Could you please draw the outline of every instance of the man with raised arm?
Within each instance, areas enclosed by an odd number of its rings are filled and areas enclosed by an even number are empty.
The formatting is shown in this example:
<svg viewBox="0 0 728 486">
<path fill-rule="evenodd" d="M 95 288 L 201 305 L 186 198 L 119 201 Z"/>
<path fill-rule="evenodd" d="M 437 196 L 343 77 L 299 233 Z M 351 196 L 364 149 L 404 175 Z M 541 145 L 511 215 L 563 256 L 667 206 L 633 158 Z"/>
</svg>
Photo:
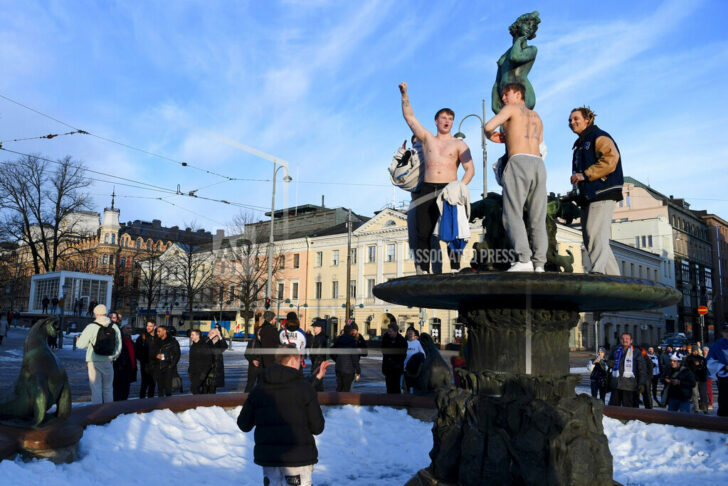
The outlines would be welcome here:
<svg viewBox="0 0 728 486">
<path fill-rule="evenodd" d="M 492 141 L 506 144 L 506 152 L 507 164 L 503 171 L 502 181 L 503 209 L 503 224 L 512 246 L 518 255 L 519 261 L 513 263 L 508 271 L 543 272 L 548 248 L 548 239 L 546 227 L 547 194 L 546 189 L 546 171 L 539 147 L 543 139 L 543 126 L 539 115 L 534 111 L 527 108 L 524 102 L 525 89 L 522 84 L 513 83 L 504 85 L 502 98 L 505 105 L 499 113 L 488 121 L 485 127 L 486 136 Z M 523 218 L 524 204 L 528 212 L 528 233 Z M 498 126 L 503 126 L 503 132 L 495 132 Z M 533 249 L 529 245 L 529 232 L 533 243 Z"/>
<path fill-rule="evenodd" d="M 439 254 L 439 245 L 433 249 L 431 245 L 432 234 L 439 217 L 437 198 L 447 184 L 457 180 L 458 165 L 462 164 L 465 172 L 461 180 L 462 184 L 468 184 L 474 175 L 474 166 L 468 146 L 462 140 L 452 137 L 451 132 L 455 114 L 450 108 L 442 108 L 435 115 L 436 135 L 425 129 L 416 118 L 410 103 L 407 90 L 407 83 L 400 83 L 399 88 L 401 93 L 402 111 L 405 120 L 415 136 L 422 142 L 425 161 L 425 175 L 416 204 L 417 246 L 415 257 L 417 273 L 429 273 L 433 254 Z M 449 252 L 452 269 L 459 269 L 459 262 L 454 252 Z"/>
</svg>

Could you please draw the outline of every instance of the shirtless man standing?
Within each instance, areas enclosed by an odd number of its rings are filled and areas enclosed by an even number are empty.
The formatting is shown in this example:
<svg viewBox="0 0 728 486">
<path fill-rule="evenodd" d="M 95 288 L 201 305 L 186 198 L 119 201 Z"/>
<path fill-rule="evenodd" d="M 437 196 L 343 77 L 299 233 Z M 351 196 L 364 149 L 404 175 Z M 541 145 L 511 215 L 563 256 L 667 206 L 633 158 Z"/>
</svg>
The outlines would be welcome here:
<svg viewBox="0 0 728 486">
<path fill-rule="evenodd" d="M 524 99 L 525 88 L 520 84 L 514 83 L 503 86 L 502 99 L 505 105 L 497 115 L 487 122 L 485 129 L 486 136 L 492 141 L 506 144 L 506 151 L 509 157 L 503 173 L 503 224 L 510 241 L 519 258 L 519 262 L 514 262 L 508 271 L 543 272 L 548 248 L 548 240 L 546 226 L 546 214 L 547 202 L 545 166 L 538 147 L 543 140 L 543 126 L 539 115 L 525 106 Z M 528 212 L 529 231 L 533 245 L 533 252 L 529 245 L 528 235 L 523 218 L 524 203 Z M 503 132 L 494 131 L 502 124 Z"/>
<path fill-rule="evenodd" d="M 415 261 L 418 274 L 429 272 L 433 253 L 439 254 L 439 246 L 433 249 L 431 245 L 431 237 L 436 223 L 439 217 L 439 210 L 436 203 L 438 195 L 448 183 L 457 180 L 458 165 L 462 163 L 465 173 L 461 181 L 467 185 L 474 176 L 474 167 L 468 146 L 461 140 L 453 137 L 450 132 L 454 121 L 454 112 L 448 108 L 441 109 L 435 114 L 436 135 L 425 129 L 415 117 L 408 95 L 406 83 L 400 83 L 399 88 L 401 93 L 402 113 L 413 133 L 423 144 L 425 163 L 425 175 L 416 204 L 417 240 L 417 248 L 415 254 Z M 459 261 L 454 252 L 449 252 L 452 270 L 459 269 Z"/>
</svg>

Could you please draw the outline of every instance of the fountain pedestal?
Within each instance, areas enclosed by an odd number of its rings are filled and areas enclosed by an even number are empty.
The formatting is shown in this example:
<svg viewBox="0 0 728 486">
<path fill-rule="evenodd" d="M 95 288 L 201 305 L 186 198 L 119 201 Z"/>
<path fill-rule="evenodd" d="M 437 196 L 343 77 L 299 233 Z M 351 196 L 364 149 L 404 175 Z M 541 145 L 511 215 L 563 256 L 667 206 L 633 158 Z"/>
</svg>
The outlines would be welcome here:
<svg viewBox="0 0 728 486">
<path fill-rule="evenodd" d="M 416 307 L 456 309 L 469 331 L 465 351 L 467 368 L 459 371 L 461 387 L 441 389 L 437 397 L 438 417 L 433 433 L 432 464 L 412 479 L 411 484 L 512 484 L 595 485 L 612 484 L 612 458 L 602 426 L 603 403 L 586 395 L 576 395 L 574 389 L 580 377 L 569 374 L 568 331 L 577 324 L 580 312 L 599 311 L 640 310 L 670 305 L 680 300 L 680 294 L 674 289 L 653 282 L 626 278 L 588 275 L 493 272 L 428 276 L 414 276 L 391 280 L 374 288 L 375 296 L 389 302 Z"/>
</svg>

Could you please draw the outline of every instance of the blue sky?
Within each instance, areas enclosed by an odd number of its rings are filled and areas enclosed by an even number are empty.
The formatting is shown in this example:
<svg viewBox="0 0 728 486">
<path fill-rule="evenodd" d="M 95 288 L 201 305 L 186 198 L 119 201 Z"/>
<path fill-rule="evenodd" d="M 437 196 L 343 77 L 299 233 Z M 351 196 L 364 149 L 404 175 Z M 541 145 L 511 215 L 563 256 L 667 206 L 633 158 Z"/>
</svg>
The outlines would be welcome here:
<svg viewBox="0 0 728 486">
<path fill-rule="evenodd" d="M 706 209 L 728 219 L 728 150 L 724 133 L 728 123 L 728 37 L 725 33 L 728 3 L 722 1 L 518 2 L 389 2 L 282 1 L 274 2 L 85 2 L 81 1 L 27 2 L 0 0 L 4 18 L 0 36 L 0 94 L 89 132 L 225 175 L 254 181 L 231 181 L 89 136 L 79 135 L 13 143 L 6 140 L 69 131 L 67 127 L 0 98 L 0 139 L 8 149 L 58 158 L 69 154 L 93 169 L 167 188 L 245 204 L 258 219 L 270 205 L 272 164 L 235 147 L 229 140 L 251 146 L 290 162 L 292 183 L 286 186 L 279 177 L 276 206 L 319 203 L 325 193 L 327 206 L 344 206 L 366 215 L 410 196 L 390 186 L 386 170 L 395 149 L 410 134 L 401 114 L 397 83 L 407 80 L 415 113 L 425 126 L 434 130 L 433 114 L 447 105 L 456 111 L 456 125 L 467 113 L 480 113 L 482 98 L 488 99 L 496 71 L 496 60 L 512 43 L 507 28 L 519 14 L 538 9 L 542 21 L 534 41 L 540 52 L 530 76 L 537 98 L 536 109 L 544 120 L 549 192 L 567 192 L 574 136 L 566 124 L 570 109 L 587 103 L 598 114 L 597 123 L 614 137 L 621 149 L 625 174 L 644 181 L 662 193 L 685 197 L 695 209 Z M 211 230 L 225 226 L 242 208 L 116 184 L 122 221 L 161 219 L 167 226 L 193 223 Z M 471 118 L 462 125 L 475 160 L 476 175 L 469 185 L 473 199 L 482 193 L 482 162 L 478 121 Z M 108 204 L 112 183 L 94 182 L 89 189 L 99 209 Z M 502 146 L 488 143 L 489 165 L 503 153 Z M 489 172 L 489 190 L 500 190 Z M 2 161 L 15 156 L 0 151 Z"/>
</svg>

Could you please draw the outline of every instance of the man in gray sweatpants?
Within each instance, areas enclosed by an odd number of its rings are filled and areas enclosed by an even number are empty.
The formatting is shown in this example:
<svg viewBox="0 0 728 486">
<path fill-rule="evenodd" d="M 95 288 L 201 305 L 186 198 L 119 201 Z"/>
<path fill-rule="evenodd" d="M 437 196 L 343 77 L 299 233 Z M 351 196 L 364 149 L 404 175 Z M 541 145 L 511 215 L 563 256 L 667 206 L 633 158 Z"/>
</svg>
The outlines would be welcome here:
<svg viewBox="0 0 728 486">
<path fill-rule="evenodd" d="M 539 115 L 525 106 L 524 99 L 525 88 L 521 84 L 514 83 L 503 86 L 502 99 L 505 105 L 501 111 L 486 124 L 485 131 L 489 139 L 497 143 L 506 143 L 507 152 L 510 156 L 503 173 L 503 224 L 510 241 L 518 256 L 518 262 L 513 262 L 509 271 L 543 272 L 548 248 L 548 239 L 546 227 L 546 208 L 547 202 L 545 165 L 541 156 L 539 147 L 543 140 L 543 126 Z M 528 229 L 523 220 L 524 204 L 528 214 Z M 496 132 L 496 127 L 503 125 L 503 132 Z M 528 239 L 530 233 L 533 246 L 531 250 Z"/>
</svg>

